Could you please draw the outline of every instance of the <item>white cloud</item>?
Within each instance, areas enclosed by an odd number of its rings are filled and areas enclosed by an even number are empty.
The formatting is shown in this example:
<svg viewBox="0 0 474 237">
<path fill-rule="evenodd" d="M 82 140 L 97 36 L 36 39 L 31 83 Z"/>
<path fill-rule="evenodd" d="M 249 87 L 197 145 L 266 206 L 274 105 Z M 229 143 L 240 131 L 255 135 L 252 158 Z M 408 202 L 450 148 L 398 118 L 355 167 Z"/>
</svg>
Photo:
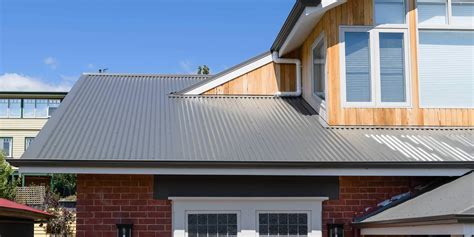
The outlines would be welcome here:
<svg viewBox="0 0 474 237">
<path fill-rule="evenodd" d="M 95 67 L 95 65 L 91 63 L 90 62 L 87 66 L 88 69 L 94 69 Z"/>
<path fill-rule="evenodd" d="M 196 71 L 192 63 L 188 60 L 184 60 L 180 62 L 179 63 L 179 64 L 181 68 L 182 71 L 187 74 L 195 74 L 196 72 Z"/>
<path fill-rule="evenodd" d="M 47 65 L 52 69 L 54 70 L 55 69 L 58 67 L 58 61 L 54 58 L 50 56 L 50 57 L 45 58 L 43 61 L 43 63 Z"/>
<path fill-rule="evenodd" d="M 59 84 L 55 84 L 47 83 L 37 78 L 27 76 L 14 73 L 6 73 L 0 76 L 0 90 L 3 91 L 62 91 L 69 91 L 71 88 L 72 82 L 63 82 Z"/>
</svg>

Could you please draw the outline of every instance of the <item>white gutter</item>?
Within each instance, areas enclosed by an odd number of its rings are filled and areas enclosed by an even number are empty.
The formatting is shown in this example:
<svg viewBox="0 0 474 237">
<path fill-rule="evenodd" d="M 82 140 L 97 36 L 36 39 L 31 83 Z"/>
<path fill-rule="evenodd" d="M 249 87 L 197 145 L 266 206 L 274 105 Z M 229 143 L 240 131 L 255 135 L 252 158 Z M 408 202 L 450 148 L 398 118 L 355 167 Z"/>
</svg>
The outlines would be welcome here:
<svg viewBox="0 0 474 237">
<path fill-rule="evenodd" d="M 274 51 L 272 54 L 273 58 L 273 62 L 280 64 L 295 64 L 296 68 L 296 91 L 290 92 L 285 92 L 279 91 L 274 95 L 278 96 L 287 97 L 285 96 L 292 97 L 297 97 L 301 95 L 302 93 L 302 78 L 302 74 L 301 70 L 302 70 L 301 61 L 302 60 L 298 59 L 280 58 L 279 55 L 278 51 Z"/>
</svg>

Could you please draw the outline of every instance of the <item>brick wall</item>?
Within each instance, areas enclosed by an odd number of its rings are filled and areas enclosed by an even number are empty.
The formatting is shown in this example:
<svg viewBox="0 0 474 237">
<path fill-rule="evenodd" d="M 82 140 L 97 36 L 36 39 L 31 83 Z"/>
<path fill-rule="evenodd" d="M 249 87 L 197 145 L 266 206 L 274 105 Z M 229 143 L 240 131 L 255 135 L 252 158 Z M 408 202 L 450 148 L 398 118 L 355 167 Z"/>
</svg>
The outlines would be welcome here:
<svg viewBox="0 0 474 237">
<path fill-rule="evenodd" d="M 171 237 L 171 201 L 153 200 L 153 176 L 149 175 L 78 175 L 77 188 L 78 193 L 77 210 L 77 237 L 116 237 L 116 223 L 134 223 L 134 237 Z M 406 191 L 418 184 L 426 179 L 404 177 L 340 177 L 340 195 L 338 200 L 331 200 L 323 202 L 323 236 L 327 236 L 326 224 L 345 224 L 345 237 L 355 236 L 350 225 L 354 216 L 361 213 L 366 207 L 374 206 L 381 201 Z"/>
<path fill-rule="evenodd" d="M 330 200 L 323 202 L 323 236 L 327 236 L 327 224 L 344 224 L 344 236 L 347 237 L 357 236 L 350 225 L 354 217 L 361 214 L 366 207 L 375 207 L 380 202 L 400 193 L 406 192 L 420 183 L 424 183 L 432 178 L 426 177 L 427 178 L 416 177 L 340 177 L 340 194 L 338 200 Z"/>
<path fill-rule="evenodd" d="M 133 223 L 133 237 L 171 237 L 171 201 L 153 200 L 153 176 L 149 175 L 94 175 L 80 174 L 77 179 L 77 237 L 117 237 L 116 226 L 117 223 Z"/>
</svg>

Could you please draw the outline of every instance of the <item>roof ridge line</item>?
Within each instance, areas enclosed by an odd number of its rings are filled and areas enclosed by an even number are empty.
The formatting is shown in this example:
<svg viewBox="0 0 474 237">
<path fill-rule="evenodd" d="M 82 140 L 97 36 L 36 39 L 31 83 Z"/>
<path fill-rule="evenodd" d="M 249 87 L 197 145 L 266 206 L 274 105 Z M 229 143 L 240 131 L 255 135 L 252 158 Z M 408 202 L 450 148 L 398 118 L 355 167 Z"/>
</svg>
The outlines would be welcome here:
<svg viewBox="0 0 474 237">
<path fill-rule="evenodd" d="M 150 76 L 159 77 L 197 77 L 208 78 L 213 76 L 213 75 L 193 74 L 174 74 L 146 73 L 107 73 L 89 72 L 85 72 L 81 75 L 88 76 L 121 76 L 140 77 Z"/>
</svg>

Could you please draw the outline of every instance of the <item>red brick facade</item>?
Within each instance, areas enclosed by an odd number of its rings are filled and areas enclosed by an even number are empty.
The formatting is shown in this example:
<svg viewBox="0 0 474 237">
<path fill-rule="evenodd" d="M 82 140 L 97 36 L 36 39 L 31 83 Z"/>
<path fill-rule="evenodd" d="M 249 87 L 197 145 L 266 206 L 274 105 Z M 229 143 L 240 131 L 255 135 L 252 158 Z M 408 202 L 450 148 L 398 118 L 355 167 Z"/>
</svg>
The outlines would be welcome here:
<svg viewBox="0 0 474 237">
<path fill-rule="evenodd" d="M 153 175 L 78 175 L 77 188 L 78 193 L 77 208 L 77 237 L 116 237 L 116 223 L 134 223 L 133 237 L 171 237 L 171 201 L 153 200 Z M 345 237 L 353 236 L 353 231 L 349 224 L 354 216 L 361 213 L 366 207 L 374 206 L 379 202 L 392 196 L 407 191 L 415 185 L 414 181 L 419 182 L 421 180 L 407 177 L 340 177 L 340 193 L 339 200 L 331 200 L 323 202 L 323 226 L 324 232 L 323 236 L 327 236 L 326 225 L 332 223 L 345 224 Z"/>
<path fill-rule="evenodd" d="M 117 237 L 116 223 L 133 223 L 133 237 L 171 237 L 171 201 L 153 200 L 153 176 L 149 175 L 78 175 L 77 182 L 77 237 Z"/>
</svg>

